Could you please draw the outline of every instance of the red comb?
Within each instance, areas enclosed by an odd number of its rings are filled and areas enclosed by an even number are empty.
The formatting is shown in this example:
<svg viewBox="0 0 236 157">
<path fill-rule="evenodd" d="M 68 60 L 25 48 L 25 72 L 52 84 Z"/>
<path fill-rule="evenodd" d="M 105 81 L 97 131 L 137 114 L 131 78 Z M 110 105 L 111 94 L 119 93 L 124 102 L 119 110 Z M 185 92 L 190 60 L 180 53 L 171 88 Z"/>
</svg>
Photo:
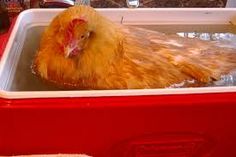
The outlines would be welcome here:
<svg viewBox="0 0 236 157">
<path fill-rule="evenodd" d="M 76 18 L 72 20 L 72 24 L 75 24 L 73 25 L 78 24 L 86 23 L 86 21 L 84 19 L 80 18 Z"/>
<path fill-rule="evenodd" d="M 75 25 L 86 23 L 87 21 L 81 18 L 74 18 L 69 24 L 69 25 L 66 32 L 66 38 L 67 40 L 66 41 L 68 42 L 72 39 L 73 35 L 73 29 Z"/>
<path fill-rule="evenodd" d="M 79 18 L 76 18 L 72 20 L 69 25 L 68 29 L 71 30 L 73 29 L 75 25 L 80 24 L 86 23 L 87 22 L 83 19 Z"/>
</svg>

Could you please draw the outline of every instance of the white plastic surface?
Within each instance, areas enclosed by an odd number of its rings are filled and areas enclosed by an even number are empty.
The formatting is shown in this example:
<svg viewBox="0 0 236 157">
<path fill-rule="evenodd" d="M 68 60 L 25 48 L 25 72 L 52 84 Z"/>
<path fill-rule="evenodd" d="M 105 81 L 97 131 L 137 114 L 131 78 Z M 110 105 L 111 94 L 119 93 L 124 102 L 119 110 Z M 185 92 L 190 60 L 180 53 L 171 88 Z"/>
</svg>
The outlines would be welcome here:
<svg viewBox="0 0 236 157">
<path fill-rule="evenodd" d="M 34 98 L 57 97 L 79 97 L 102 96 L 146 95 L 180 94 L 205 93 L 213 93 L 236 92 L 236 87 L 217 87 L 195 88 L 167 89 L 154 89 L 132 90 L 107 90 L 75 91 L 44 91 L 24 92 L 20 91 L 14 92 L 5 90 L 7 82 L 11 80 L 6 77 L 12 69 L 6 68 L 13 64 L 17 63 L 17 54 L 14 54 L 14 49 L 21 47 L 23 37 L 21 35 L 27 25 L 37 25 L 44 26 L 49 24 L 50 22 L 62 9 L 33 9 L 22 12 L 19 16 L 17 20 L 6 48 L 1 60 L 0 65 L 0 97 L 7 98 Z M 236 16 L 236 9 L 229 8 L 207 9 L 209 8 L 201 9 L 197 8 L 193 9 L 187 8 L 183 9 L 175 8 L 177 9 L 170 8 L 168 9 L 97 9 L 100 13 L 112 20 L 119 23 L 123 16 L 123 24 L 141 25 L 145 25 L 178 24 L 183 24 L 187 25 L 198 24 L 204 25 L 205 24 L 234 24 L 236 21 L 234 21 Z"/>
</svg>

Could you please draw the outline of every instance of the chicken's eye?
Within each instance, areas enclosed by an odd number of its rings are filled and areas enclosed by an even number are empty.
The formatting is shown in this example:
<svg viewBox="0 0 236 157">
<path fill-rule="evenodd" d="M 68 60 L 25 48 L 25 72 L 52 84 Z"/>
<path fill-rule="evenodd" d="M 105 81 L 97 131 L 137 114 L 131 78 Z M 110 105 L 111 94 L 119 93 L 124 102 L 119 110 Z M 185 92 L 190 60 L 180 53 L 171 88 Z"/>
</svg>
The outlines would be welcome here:
<svg viewBox="0 0 236 157">
<path fill-rule="evenodd" d="M 82 39 L 86 36 L 82 35 L 81 38 Z"/>
</svg>

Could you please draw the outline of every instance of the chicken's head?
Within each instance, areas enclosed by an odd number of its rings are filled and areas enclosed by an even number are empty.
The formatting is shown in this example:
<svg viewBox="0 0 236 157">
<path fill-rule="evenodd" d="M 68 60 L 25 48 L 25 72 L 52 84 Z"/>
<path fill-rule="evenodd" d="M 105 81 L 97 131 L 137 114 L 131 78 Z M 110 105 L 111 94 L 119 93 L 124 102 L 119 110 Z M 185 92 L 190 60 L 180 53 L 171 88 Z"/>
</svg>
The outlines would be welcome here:
<svg viewBox="0 0 236 157">
<path fill-rule="evenodd" d="M 91 32 L 88 28 L 88 22 L 85 20 L 80 18 L 76 18 L 70 21 L 72 22 L 69 23 L 65 33 L 65 40 L 66 38 L 64 45 L 64 54 L 66 58 L 69 57 L 75 57 L 85 49 L 88 43 L 88 38 L 90 37 L 91 33 Z"/>
</svg>

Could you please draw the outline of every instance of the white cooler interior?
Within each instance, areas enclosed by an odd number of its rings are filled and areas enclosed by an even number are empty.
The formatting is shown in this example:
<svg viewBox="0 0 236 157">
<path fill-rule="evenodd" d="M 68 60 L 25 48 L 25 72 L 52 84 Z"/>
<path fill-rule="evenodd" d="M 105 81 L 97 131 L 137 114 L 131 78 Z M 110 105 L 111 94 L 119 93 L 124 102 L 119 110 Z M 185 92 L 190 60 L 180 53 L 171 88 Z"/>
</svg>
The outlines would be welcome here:
<svg viewBox="0 0 236 157">
<path fill-rule="evenodd" d="M 43 97 L 78 96 L 92 96 L 121 95 L 135 95 L 158 94 L 193 93 L 216 92 L 225 92 L 236 91 L 235 86 L 221 87 L 217 87 L 170 89 L 131 90 L 92 91 L 63 91 L 53 86 L 47 84 L 31 73 L 31 66 L 34 55 L 38 48 L 41 35 L 44 29 L 57 14 L 63 10 L 59 9 L 47 9 L 43 10 L 39 9 L 24 11 L 19 17 L 16 23 L 1 61 L 0 68 L 0 97 L 12 97 L 16 98 L 33 97 Z M 133 25 L 162 32 L 169 34 L 178 34 L 184 37 L 191 37 L 196 36 L 203 40 L 221 40 L 230 44 L 231 46 L 236 48 L 236 28 L 234 25 L 234 19 L 236 16 L 236 9 L 98 9 L 98 11 L 115 22 L 119 23 L 123 18 L 123 24 L 128 25 Z M 230 85 L 236 85 L 236 81 L 234 77 Z M 29 97 L 29 92 L 31 93 Z"/>
</svg>

